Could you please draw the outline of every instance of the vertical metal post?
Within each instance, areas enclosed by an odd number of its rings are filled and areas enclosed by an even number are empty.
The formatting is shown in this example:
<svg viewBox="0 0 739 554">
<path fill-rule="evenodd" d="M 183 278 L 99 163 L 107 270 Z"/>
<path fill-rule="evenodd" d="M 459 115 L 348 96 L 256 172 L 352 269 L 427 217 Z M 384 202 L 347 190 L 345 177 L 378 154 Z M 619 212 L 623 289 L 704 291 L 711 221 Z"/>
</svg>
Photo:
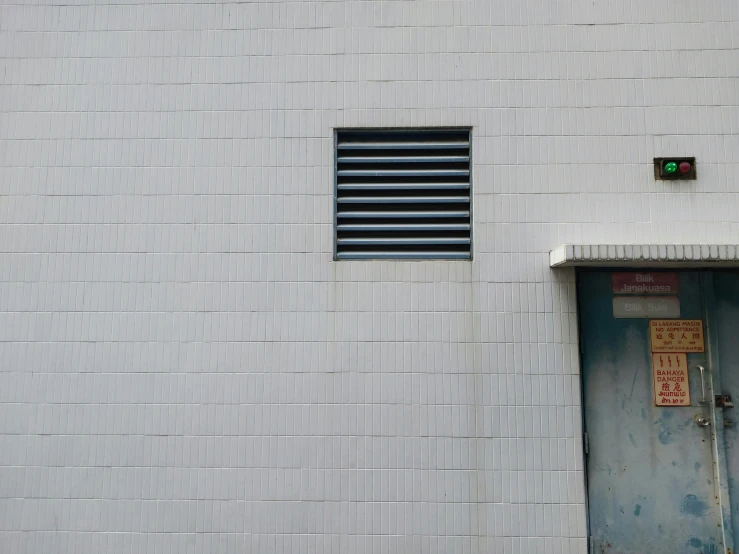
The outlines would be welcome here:
<svg viewBox="0 0 739 554">
<path fill-rule="evenodd" d="M 704 327 L 708 376 L 708 394 L 707 403 L 711 424 L 711 441 L 715 487 L 721 514 L 721 527 L 723 543 L 723 552 L 734 552 L 734 540 L 731 521 L 731 506 L 729 497 L 728 474 L 726 455 L 726 446 L 723 417 L 723 411 L 716 408 L 714 396 L 717 391 L 721 392 L 720 369 L 718 354 L 718 340 L 715 325 L 715 300 L 713 286 L 713 274 L 705 271 L 701 276 L 701 287 L 703 299 L 704 319 Z"/>
</svg>

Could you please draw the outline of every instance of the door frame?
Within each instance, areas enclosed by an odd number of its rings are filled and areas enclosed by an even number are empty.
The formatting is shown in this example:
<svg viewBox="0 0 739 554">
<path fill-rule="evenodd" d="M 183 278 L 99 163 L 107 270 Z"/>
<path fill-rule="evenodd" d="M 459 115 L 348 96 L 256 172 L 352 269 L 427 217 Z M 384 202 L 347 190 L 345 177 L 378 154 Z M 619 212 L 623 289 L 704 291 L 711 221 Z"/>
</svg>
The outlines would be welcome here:
<svg viewBox="0 0 739 554">
<path fill-rule="evenodd" d="M 723 411 L 716 410 L 715 395 L 722 392 L 717 327 L 716 306 L 713 283 L 713 271 L 703 269 L 700 273 L 703 307 L 704 334 L 706 346 L 706 357 L 708 365 L 710 395 L 708 407 L 711 419 L 711 442 L 714 478 L 715 485 L 719 499 L 721 514 L 721 530 L 724 547 L 724 551 L 728 554 L 734 553 L 734 543 L 731 508 L 729 493 L 727 461 Z"/>
</svg>

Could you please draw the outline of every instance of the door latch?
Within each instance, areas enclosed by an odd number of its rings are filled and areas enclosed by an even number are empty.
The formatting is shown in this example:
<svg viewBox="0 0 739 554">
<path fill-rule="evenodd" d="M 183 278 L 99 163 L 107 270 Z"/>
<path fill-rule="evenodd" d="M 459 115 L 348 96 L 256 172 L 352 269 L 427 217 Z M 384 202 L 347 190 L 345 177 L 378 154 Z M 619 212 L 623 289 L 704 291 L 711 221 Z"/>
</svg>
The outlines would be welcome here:
<svg viewBox="0 0 739 554">
<path fill-rule="evenodd" d="M 728 408 L 732 408 L 734 407 L 733 403 L 731 399 L 731 395 L 715 395 L 715 403 L 716 407 Z"/>
</svg>

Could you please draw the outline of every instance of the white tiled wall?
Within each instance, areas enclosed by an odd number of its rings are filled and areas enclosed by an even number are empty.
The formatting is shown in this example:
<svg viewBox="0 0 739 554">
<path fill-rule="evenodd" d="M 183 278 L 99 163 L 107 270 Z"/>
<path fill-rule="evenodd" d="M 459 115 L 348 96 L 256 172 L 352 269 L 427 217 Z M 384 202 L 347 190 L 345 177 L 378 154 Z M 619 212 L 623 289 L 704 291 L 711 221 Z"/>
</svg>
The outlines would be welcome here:
<svg viewBox="0 0 739 554">
<path fill-rule="evenodd" d="M 739 54 L 739 4 L 735 0 L 687 1 L 493 0 L 199 2 L 2 0 L 0 12 L 0 551 L 12 553 L 446 553 L 586 553 L 574 274 L 549 270 L 547 252 L 562 242 L 735 242 L 739 231 Z M 474 262 L 332 262 L 332 128 L 339 126 L 410 126 L 471 125 L 474 137 Z M 696 155 L 699 179 L 694 182 L 654 182 L 650 159 L 660 155 Z"/>
</svg>

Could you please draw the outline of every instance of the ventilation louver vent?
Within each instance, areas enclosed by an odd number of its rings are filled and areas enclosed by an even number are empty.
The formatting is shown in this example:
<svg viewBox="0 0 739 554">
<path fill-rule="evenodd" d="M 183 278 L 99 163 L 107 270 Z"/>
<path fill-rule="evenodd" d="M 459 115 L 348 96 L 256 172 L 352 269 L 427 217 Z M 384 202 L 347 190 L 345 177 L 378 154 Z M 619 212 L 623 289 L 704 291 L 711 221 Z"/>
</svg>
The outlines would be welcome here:
<svg viewBox="0 0 739 554">
<path fill-rule="evenodd" d="M 470 133 L 468 129 L 438 129 L 434 130 L 341 130 L 336 132 L 336 259 L 470 259 L 471 250 Z"/>
</svg>

